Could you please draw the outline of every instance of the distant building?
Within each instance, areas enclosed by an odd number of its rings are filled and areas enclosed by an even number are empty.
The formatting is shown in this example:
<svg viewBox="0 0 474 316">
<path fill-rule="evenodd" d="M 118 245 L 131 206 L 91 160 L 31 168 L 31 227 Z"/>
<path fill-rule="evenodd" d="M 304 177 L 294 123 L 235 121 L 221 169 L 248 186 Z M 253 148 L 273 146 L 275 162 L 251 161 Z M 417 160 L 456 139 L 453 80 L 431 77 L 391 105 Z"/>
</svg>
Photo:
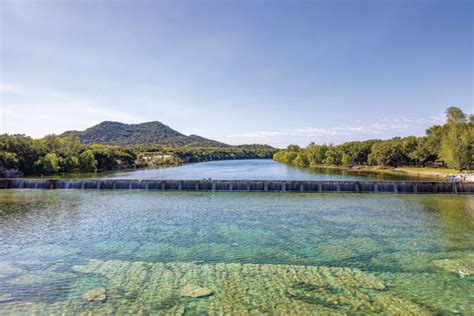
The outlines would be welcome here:
<svg viewBox="0 0 474 316">
<path fill-rule="evenodd" d="M 151 152 L 152 153 L 143 153 L 142 155 L 142 159 L 146 161 L 155 160 L 160 160 L 173 157 L 173 155 L 169 154 L 167 154 Z"/>
</svg>

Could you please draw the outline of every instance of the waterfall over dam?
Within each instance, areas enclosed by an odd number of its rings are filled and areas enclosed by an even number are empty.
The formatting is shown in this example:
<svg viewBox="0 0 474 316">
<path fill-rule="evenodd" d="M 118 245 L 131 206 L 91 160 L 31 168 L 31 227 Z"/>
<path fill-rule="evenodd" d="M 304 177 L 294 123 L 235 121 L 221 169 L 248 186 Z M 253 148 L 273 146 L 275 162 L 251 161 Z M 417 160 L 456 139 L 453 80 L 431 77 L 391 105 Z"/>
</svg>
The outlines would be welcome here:
<svg viewBox="0 0 474 316">
<path fill-rule="evenodd" d="M 461 194 L 474 194 L 474 182 L 433 182 L 401 181 L 313 181 L 281 180 L 147 180 L 93 179 L 71 180 L 55 180 L 49 179 L 45 180 L 31 179 L 0 179 L 0 189 L 76 189 L 99 190 L 147 190 L 170 191 L 226 191 L 249 192 L 312 192 L 316 193 L 333 192 L 413 193 L 424 194 L 440 193 Z"/>
</svg>

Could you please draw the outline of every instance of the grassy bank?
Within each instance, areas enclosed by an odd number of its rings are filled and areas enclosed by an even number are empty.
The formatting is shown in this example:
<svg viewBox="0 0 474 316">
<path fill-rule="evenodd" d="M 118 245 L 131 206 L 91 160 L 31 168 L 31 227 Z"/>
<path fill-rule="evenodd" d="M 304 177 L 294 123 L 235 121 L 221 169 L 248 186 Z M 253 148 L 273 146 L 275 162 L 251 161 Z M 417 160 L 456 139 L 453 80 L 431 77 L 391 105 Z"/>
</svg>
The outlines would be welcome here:
<svg viewBox="0 0 474 316">
<path fill-rule="evenodd" d="M 351 167 L 341 166 L 336 166 L 318 165 L 311 168 L 311 169 L 330 170 L 342 170 L 354 173 L 376 174 L 383 175 L 390 175 L 404 177 L 410 177 L 423 179 L 430 180 L 430 179 L 437 180 L 447 180 L 448 175 L 453 175 L 460 174 L 460 172 L 454 169 L 442 168 L 404 167 L 392 168 L 376 166 L 355 166 Z"/>
</svg>

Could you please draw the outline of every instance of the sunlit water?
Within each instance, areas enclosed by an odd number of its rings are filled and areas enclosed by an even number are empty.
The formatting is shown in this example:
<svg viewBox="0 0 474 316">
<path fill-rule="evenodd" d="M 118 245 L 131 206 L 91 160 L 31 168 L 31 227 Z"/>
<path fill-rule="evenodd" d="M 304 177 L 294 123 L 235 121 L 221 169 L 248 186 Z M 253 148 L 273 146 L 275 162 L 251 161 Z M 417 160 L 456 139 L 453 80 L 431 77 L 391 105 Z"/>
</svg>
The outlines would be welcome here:
<svg viewBox="0 0 474 316">
<path fill-rule="evenodd" d="M 52 179 L 74 179 L 97 178 L 138 179 L 191 180 L 213 179 L 216 180 L 306 180 L 327 181 L 374 180 L 423 180 L 423 178 L 408 175 L 378 174 L 363 172 L 355 170 L 346 170 L 327 168 L 309 169 L 311 168 L 300 168 L 268 159 L 249 159 L 247 160 L 227 160 L 185 164 L 180 166 L 156 168 L 149 168 L 134 170 L 108 171 L 92 173 L 69 173 L 61 175 L 48 175 L 47 178 Z M 33 176 L 30 178 L 37 178 L 40 176 Z M 431 178 L 426 178 L 426 180 L 434 180 Z"/>
<path fill-rule="evenodd" d="M 362 313 L 425 314 L 474 313 L 474 197 L 446 195 L 320 194 L 274 193 L 204 193 L 129 191 L 84 191 L 2 190 L 0 194 L 0 314 L 39 314 L 91 312 L 115 314 L 142 313 L 201 314 L 293 314 L 297 313 L 332 314 L 358 312 Z M 185 291 L 191 286 L 198 286 L 202 292 L 195 297 Z"/>
<path fill-rule="evenodd" d="M 255 160 L 232 160 L 216 161 L 187 164 L 181 166 L 175 167 L 156 169 L 147 169 L 134 171 L 120 172 L 104 175 L 107 177 L 126 179 L 155 179 L 188 180 L 214 179 L 225 180 L 330 180 L 328 181 L 339 180 L 388 179 L 401 179 L 401 177 L 397 177 L 385 175 L 371 175 L 334 169 L 320 169 L 316 170 L 307 168 L 300 168 L 266 159 Z"/>
</svg>

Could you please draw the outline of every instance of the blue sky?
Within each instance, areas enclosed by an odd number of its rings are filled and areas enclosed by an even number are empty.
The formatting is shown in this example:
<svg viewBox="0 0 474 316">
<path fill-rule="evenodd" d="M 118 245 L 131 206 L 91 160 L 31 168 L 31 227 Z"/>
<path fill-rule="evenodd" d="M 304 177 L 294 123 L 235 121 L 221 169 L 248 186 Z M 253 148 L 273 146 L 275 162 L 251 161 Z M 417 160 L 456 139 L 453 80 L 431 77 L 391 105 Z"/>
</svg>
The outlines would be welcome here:
<svg viewBox="0 0 474 316">
<path fill-rule="evenodd" d="M 465 112 L 473 112 L 473 2 L 468 0 L 440 1 L 405 1 L 401 0 L 369 1 L 47 1 L 19 1 L 1 0 L 1 77 L 0 132 L 26 134 L 37 137 L 73 129 L 81 130 L 105 120 L 133 123 L 158 120 L 185 134 L 196 134 L 233 144 L 248 143 L 267 143 L 281 148 L 293 142 L 304 146 L 312 141 L 317 143 L 392 137 L 396 135 L 422 135 L 426 127 L 443 122 L 443 111 L 449 106 L 461 106 Z"/>
</svg>

